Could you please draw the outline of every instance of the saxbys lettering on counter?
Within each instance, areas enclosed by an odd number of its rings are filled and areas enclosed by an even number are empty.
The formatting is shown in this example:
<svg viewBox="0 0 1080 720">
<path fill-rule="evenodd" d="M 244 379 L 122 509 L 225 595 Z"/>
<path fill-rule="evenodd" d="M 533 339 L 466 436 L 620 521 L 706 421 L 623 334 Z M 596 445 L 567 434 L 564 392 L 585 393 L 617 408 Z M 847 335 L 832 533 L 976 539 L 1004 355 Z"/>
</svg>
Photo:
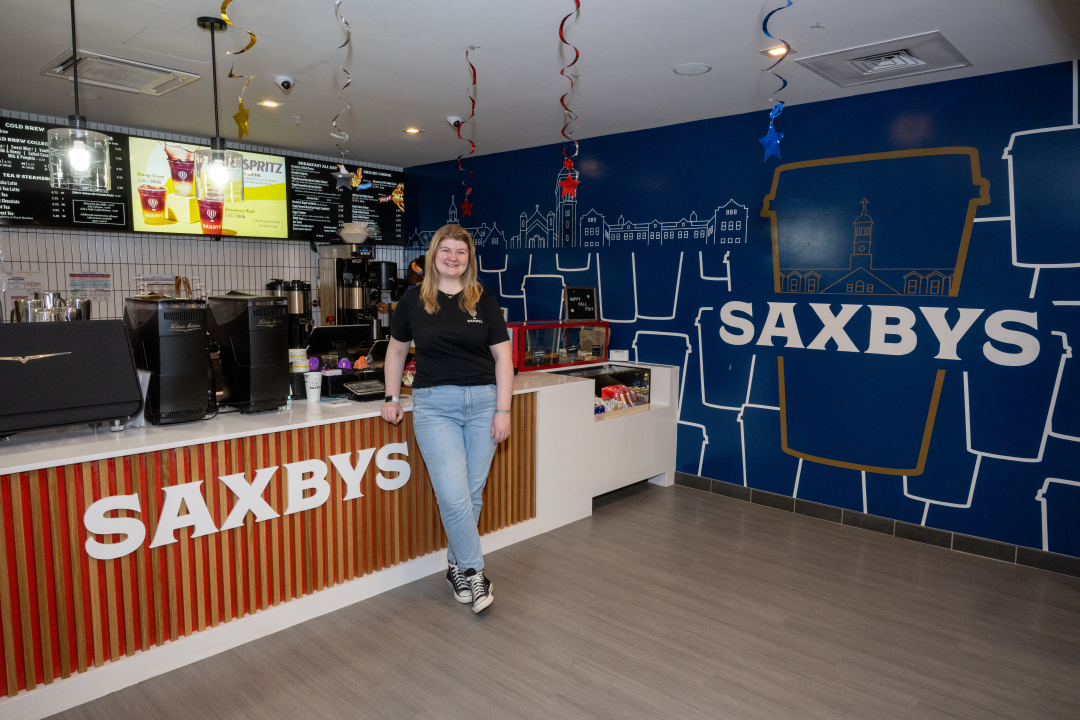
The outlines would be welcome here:
<svg viewBox="0 0 1080 720">
<path fill-rule="evenodd" d="M 232 509 L 221 527 L 216 526 L 204 499 L 201 480 L 163 487 L 164 499 L 158 513 L 158 522 L 149 548 L 153 548 L 177 542 L 176 530 L 193 527 L 192 538 L 242 527 L 248 512 L 252 513 L 257 523 L 282 516 L 261 496 L 275 475 L 283 466 L 286 477 L 285 515 L 316 509 L 326 503 L 331 494 L 330 467 L 320 459 L 311 459 L 256 470 L 250 483 L 244 472 L 217 478 L 237 497 Z M 115 495 L 100 499 L 88 507 L 83 517 L 84 526 L 92 535 L 108 536 L 127 535 L 124 540 L 109 544 L 92 537 L 87 538 L 84 548 L 90 557 L 100 560 L 116 559 L 130 554 L 143 545 L 147 535 L 147 527 L 141 519 L 134 517 L 110 517 L 107 513 L 122 510 L 144 513 L 139 494 Z M 379 448 L 366 448 L 355 452 L 355 463 L 351 453 L 332 455 L 328 459 L 346 490 L 343 502 L 364 497 L 360 486 L 373 457 L 379 473 L 375 477 L 376 485 L 384 491 L 393 491 L 405 486 L 413 471 L 407 460 L 390 457 L 396 455 L 408 456 L 408 443 L 389 443 Z M 382 473 L 397 473 L 392 478 Z"/>
</svg>

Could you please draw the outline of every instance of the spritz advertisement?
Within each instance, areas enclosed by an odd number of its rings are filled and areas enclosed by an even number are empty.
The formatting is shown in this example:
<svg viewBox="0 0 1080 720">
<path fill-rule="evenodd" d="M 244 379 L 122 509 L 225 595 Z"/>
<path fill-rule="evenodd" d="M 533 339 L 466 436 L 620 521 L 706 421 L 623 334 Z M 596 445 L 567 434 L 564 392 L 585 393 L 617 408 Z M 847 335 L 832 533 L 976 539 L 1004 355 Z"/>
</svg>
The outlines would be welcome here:
<svg viewBox="0 0 1080 720">
<path fill-rule="evenodd" d="M 244 201 L 228 202 L 212 196 L 197 200 L 195 188 L 196 151 L 203 146 L 151 139 L 130 137 L 129 144 L 133 213 L 133 227 L 135 231 L 274 238 L 288 238 L 285 161 L 283 157 L 244 152 Z"/>
</svg>

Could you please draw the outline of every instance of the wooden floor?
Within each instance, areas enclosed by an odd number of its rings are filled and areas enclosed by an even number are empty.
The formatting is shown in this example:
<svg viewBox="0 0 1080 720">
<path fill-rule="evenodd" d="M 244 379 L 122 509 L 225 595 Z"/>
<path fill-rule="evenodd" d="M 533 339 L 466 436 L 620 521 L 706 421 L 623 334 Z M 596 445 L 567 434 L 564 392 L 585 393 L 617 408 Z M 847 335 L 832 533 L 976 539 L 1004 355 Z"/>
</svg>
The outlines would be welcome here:
<svg viewBox="0 0 1080 720">
<path fill-rule="evenodd" d="M 62 718 L 314 718 L 762 718 L 918 718 L 1080 718 L 1080 580 L 913 543 L 680 487 L 641 486 L 599 506 L 593 517 L 487 556 L 496 603 L 480 617 L 453 601 L 442 576 L 436 575 L 73 709 Z"/>
</svg>

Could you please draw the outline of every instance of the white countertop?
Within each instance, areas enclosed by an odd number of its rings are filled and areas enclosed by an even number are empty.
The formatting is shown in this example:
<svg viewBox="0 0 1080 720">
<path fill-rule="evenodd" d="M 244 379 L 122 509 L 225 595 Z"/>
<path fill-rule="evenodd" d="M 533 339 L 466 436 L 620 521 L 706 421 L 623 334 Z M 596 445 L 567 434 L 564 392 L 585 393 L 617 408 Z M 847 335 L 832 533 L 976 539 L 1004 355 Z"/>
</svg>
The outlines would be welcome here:
<svg viewBox="0 0 1080 720">
<path fill-rule="evenodd" d="M 342 406 L 310 405 L 306 401 L 295 401 L 290 409 L 251 414 L 228 411 L 210 420 L 172 425 L 129 428 L 121 432 L 112 432 L 106 427 L 95 428 L 83 426 L 18 434 L 0 442 L 0 475 L 16 473 L 131 454 L 157 451 L 250 436 L 375 417 L 380 414 L 382 402 L 352 403 Z M 547 387 L 585 381 L 585 379 L 540 373 L 523 373 L 514 378 L 514 394 L 533 392 Z M 411 398 L 402 397 L 403 409 L 411 411 Z"/>
</svg>

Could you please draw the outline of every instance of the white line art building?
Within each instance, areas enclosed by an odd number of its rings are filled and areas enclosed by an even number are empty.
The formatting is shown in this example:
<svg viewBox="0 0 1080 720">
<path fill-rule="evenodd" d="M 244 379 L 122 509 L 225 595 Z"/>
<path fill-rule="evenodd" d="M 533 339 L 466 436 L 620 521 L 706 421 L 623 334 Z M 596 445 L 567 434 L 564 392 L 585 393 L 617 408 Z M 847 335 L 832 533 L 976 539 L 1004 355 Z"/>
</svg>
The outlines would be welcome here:
<svg viewBox="0 0 1080 720">
<path fill-rule="evenodd" d="M 479 247 L 492 246 L 501 246 L 506 247 L 506 240 L 504 232 L 497 228 L 497 223 L 493 223 L 490 227 L 485 222 L 479 226 L 465 228 L 472 236 L 475 246 Z M 405 248 L 406 254 L 411 258 L 413 253 L 422 253 L 426 252 L 435 231 L 431 230 L 423 231 L 415 230 Z M 454 198 L 452 198 L 448 214 L 447 224 L 460 224 L 458 209 Z"/>
</svg>

